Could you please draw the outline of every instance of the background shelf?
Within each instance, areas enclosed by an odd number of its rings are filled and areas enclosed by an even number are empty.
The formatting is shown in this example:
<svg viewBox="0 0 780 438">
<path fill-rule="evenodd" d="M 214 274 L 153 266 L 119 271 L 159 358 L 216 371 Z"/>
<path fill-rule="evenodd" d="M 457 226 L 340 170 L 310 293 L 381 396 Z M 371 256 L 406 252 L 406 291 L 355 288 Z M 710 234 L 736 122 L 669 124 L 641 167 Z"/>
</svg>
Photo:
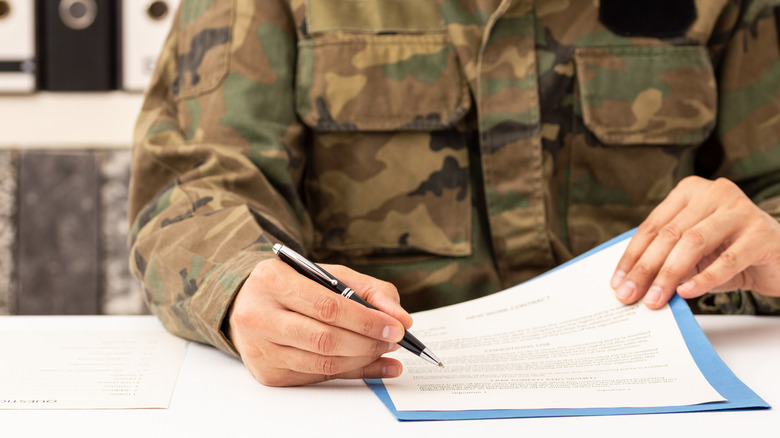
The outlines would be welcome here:
<svg viewBox="0 0 780 438">
<path fill-rule="evenodd" d="M 39 92 L 27 95 L 0 95 L 0 148 L 38 149 L 97 148 L 129 148 L 131 144 L 133 128 L 143 101 L 143 93 L 111 92 L 77 93 L 63 93 Z"/>
</svg>

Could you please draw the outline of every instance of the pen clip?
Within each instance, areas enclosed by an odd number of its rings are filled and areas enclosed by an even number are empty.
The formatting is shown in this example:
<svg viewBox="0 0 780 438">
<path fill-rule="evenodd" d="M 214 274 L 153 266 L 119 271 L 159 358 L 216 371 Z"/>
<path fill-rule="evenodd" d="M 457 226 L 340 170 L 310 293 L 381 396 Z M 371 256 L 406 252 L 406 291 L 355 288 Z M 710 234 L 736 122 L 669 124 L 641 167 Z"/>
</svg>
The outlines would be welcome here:
<svg viewBox="0 0 780 438">
<path fill-rule="evenodd" d="M 337 279 L 331 276 L 325 271 L 295 251 L 281 244 L 275 244 L 273 248 L 274 252 L 278 255 L 280 253 L 286 256 L 296 263 L 300 267 L 304 268 L 316 276 L 335 287 L 339 283 Z"/>
</svg>

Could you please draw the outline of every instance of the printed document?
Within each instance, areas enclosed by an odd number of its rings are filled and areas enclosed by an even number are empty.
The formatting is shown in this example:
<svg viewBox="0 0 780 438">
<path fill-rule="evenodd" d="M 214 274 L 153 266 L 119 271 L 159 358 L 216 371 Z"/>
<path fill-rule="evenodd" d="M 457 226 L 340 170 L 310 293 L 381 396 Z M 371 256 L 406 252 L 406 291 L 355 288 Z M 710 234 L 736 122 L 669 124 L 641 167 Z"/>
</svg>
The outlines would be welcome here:
<svg viewBox="0 0 780 438">
<path fill-rule="evenodd" d="M 95 409 L 118 408 L 167 408 L 176 382 L 185 351 L 186 341 L 163 331 L 76 331 L 46 332 L 23 331 L 19 332 L 4 332 L 0 338 L 0 350 L 4 359 L 0 362 L 0 409 Z"/>
<path fill-rule="evenodd" d="M 383 380 L 389 396 L 398 411 L 422 411 L 679 406 L 716 402 L 725 400 L 705 379 L 690 354 L 669 307 L 653 312 L 640 303 L 626 306 L 617 301 L 609 284 L 610 275 L 630 239 L 626 239 L 589 257 L 502 292 L 465 303 L 415 314 L 412 332 L 440 358 L 445 368 L 433 366 L 401 349 L 390 355 L 404 362 L 404 371 L 400 378 Z"/>
</svg>

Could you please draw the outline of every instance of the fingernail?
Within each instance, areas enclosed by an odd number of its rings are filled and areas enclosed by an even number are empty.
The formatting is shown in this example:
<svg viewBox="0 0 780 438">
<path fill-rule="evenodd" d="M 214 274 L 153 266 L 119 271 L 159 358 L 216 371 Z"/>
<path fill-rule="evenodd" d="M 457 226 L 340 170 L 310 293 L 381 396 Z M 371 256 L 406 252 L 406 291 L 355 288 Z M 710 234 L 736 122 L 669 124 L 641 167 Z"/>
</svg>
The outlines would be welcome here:
<svg viewBox="0 0 780 438">
<path fill-rule="evenodd" d="M 616 292 L 618 299 L 626 299 L 630 297 L 634 292 L 636 287 L 634 282 L 629 280 L 624 283 Z"/>
<path fill-rule="evenodd" d="M 622 282 L 625 277 L 626 273 L 621 270 L 617 270 L 614 274 L 611 280 L 611 286 L 613 289 L 617 289 L 617 288 Z"/>
<path fill-rule="evenodd" d="M 403 332 L 398 328 L 394 326 L 386 326 L 383 330 L 382 335 L 383 339 L 394 342 L 400 340 L 403 336 Z"/>
<path fill-rule="evenodd" d="M 382 375 L 385 377 L 396 377 L 400 375 L 401 371 L 400 367 L 396 364 L 387 364 L 383 366 L 382 371 Z"/>
<path fill-rule="evenodd" d="M 660 287 L 655 285 L 648 290 L 644 299 L 644 303 L 653 304 L 657 303 L 660 299 L 662 291 Z"/>
<path fill-rule="evenodd" d="M 693 281 L 689 281 L 684 283 L 677 288 L 678 293 L 686 294 L 692 291 L 695 287 L 695 283 Z"/>
</svg>

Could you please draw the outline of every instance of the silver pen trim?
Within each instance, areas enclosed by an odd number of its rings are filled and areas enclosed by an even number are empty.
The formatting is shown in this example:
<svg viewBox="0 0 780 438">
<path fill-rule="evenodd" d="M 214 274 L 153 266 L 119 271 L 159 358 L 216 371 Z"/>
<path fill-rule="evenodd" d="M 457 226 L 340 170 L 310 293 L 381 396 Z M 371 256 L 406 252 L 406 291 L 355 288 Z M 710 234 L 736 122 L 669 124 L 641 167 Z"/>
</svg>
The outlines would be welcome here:
<svg viewBox="0 0 780 438">
<path fill-rule="evenodd" d="M 295 251 L 279 243 L 273 245 L 273 252 L 278 256 L 280 252 L 284 255 L 288 257 L 317 276 L 321 278 L 335 287 L 338 285 L 338 280 L 329 276 L 323 271 L 315 265 Z"/>
</svg>

